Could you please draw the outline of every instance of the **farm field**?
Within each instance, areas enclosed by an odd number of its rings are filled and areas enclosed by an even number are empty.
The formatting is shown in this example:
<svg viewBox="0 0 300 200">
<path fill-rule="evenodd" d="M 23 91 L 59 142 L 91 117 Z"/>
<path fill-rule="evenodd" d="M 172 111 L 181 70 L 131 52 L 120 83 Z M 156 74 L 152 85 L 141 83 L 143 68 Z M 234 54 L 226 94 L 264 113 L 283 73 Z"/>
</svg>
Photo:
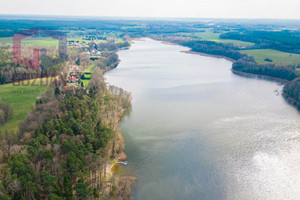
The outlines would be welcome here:
<svg viewBox="0 0 300 200">
<path fill-rule="evenodd" d="M 281 64 L 286 65 L 300 64 L 300 55 L 298 54 L 288 53 L 275 50 L 271 49 L 256 49 L 252 50 L 241 50 L 240 52 L 254 57 L 257 63 L 262 64 L 273 63 L 279 65 Z M 272 60 L 272 62 L 268 62 L 264 60 L 267 58 L 268 58 Z"/>
<path fill-rule="evenodd" d="M 180 35 L 192 36 L 200 38 L 198 39 L 208 40 L 219 39 L 220 33 L 215 33 L 209 30 L 204 31 L 206 32 L 202 32 L 188 33 L 184 33 Z"/>
<path fill-rule="evenodd" d="M 254 43 L 241 41 L 240 40 L 236 40 L 222 39 L 210 39 L 210 41 L 219 42 L 217 43 L 233 44 L 235 46 L 242 48 L 248 47 L 254 45 Z"/>
<path fill-rule="evenodd" d="M 43 46 L 54 46 L 58 47 L 59 45 L 59 44 L 58 40 L 52 38 L 48 38 L 48 37 L 46 38 L 27 38 L 22 40 L 22 44 L 28 45 Z M 13 41 L 14 40 L 10 37 L 2 37 L 1 39 L 0 37 L 0 42 L 1 44 L 12 43 Z"/>
<path fill-rule="evenodd" d="M 9 121 L 5 125 L 0 128 L 0 130 L 17 130 L 19 123 L 25 119 L 28 112 L 30 112 L 33 105 L 35 106 L 36 98 L 42 94 L 46 91 L 51 80 L 43 79 L 38 79 L 34 80 L 26 81 L 21 82 L 20 85 L 14 84 L 10 84 L 0 85 L 0 95 L 3 102 L 12 105 L 13 114 Z"/>
</svg>

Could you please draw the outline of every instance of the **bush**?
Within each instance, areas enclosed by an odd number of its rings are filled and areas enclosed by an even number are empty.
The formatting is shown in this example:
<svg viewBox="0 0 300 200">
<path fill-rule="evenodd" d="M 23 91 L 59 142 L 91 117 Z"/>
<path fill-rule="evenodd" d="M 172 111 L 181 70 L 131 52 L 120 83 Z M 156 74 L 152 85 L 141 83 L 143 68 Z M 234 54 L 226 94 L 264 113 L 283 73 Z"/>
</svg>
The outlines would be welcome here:
<svg viewBox="0 0 300 200">
<path fill-rule="evenodd" d="M 1 98 L 0 101 L 0 126 L 3 125 L 8 122 L 8 121 L 12 115 L 12 109 L 10 105 L 8 104 L 4 104 L 6 103 L 1 102 Z"/>
</svg>

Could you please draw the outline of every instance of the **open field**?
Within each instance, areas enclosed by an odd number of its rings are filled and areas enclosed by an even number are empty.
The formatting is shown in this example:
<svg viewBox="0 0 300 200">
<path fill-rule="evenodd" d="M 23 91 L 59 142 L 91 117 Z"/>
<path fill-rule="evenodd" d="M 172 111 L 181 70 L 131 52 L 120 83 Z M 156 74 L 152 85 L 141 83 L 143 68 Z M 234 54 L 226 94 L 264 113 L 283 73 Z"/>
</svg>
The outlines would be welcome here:
<svg viewBox="0 0 300 200">
<path fill-rule="evenodd" d="M 222 39 L 210 39 L 210 41 L 212 41 L 220 43 L 231 44 L 238 47 L 243 48 L 248 47 L 254 45 L 254 43 L 241 41 L 240 40 L 236 40 Z"/>
<path fill-rule="evenodd" d="M 34 80 L 26 81 L 21 82 L 19 86 L 16 82 L 15 84 L 10 84 L 0 85 L 0 95 L 3 102 L 12 105 L 13 114 L 10 120 L 4 126 L 0 127 L 0 130 L 17 130 L 19 123 L 25 119 L 27 114 L 31 111 L 31 107 L 35 104 L 36 98 L 46 91 L 50 82 L 50 79 L 43 78 L 45 79 L 38 79 Z"/>
<path fill-rule="evenodd" d="M 1 44 L 12 43 L 12 38 L 10 37 L 0 37 L 0 42 Z"/>
<path fill-rule="evenodd" d="M 51 38 L 43 38 L 41 39 L 28 39 L 22 40 L 22 44 L 30 45 L 39 46 L 54 46 L 58 48 L 59 44 L 59 41 Z"/>
<path fill-rule="evenodd" d="M 90 67 L 86 69 L 85 72 L 88 73 L 92 73 L 94 68 L 95 66 L 95 64 L 93 64 L 89 66 Z M 83 79 L 82 81 L 84 85 L 84 87 L 86 87 L 90 81 L 90 79 Z M 92 76 L 92 74 L 90 75 L 85 75 L 86 78 L 91 78 Z"/>
<path fill-rule="evenodd" d="M 123 43 L 124 41 L 122 38 L 118 38 L 118 40 L 117 38 L 115 42 L 118 43 Z"/>
<path fill-rule="evenodd" d="M 242 50 L 241 53 L 247 54 L 254 57 L 257 63 L 262 64 L 273 63 L 278 65 L 283 64 L 285 65 L 300 64 L 300 54 L 296 54 L 283 52 L 271 49 L 257 49 L 253 50 Z M 272 60 L 272 62 L 268 62 L 263 59 L 268 58 Z"/>
<path fill-rule="evenodd" d="M 58 47 L 59 45 L 59 41 L 51 38 L 46 37 L 48 38 L 27 38 L 22 40 L 22 44 L 28 45 L 41 46 L 54 46 Z M 10 37 L 3 37 L 1 38 L 0 39 L 0 43 L 4 44 L 8 43 L 12 43 L 13 41 L 14 40 Z"/>
<path fill-rule="evenodd" d="M 202 32 L 188 33 L 183 33 L 180 35 L 192 36 L 200 38 L 198 39 L 210 40 L 215 39 L 219 39 L 220 33 L 213 33 L 212 31 L 208 30 L 204 31 L 206 32 Z"/>
<path fill-rule="evenodd" d="M 82 81 L 84 85 L 84 87 L 86 87 L 90 81 L 91 80 L 82 80 Z"/>
</svg>

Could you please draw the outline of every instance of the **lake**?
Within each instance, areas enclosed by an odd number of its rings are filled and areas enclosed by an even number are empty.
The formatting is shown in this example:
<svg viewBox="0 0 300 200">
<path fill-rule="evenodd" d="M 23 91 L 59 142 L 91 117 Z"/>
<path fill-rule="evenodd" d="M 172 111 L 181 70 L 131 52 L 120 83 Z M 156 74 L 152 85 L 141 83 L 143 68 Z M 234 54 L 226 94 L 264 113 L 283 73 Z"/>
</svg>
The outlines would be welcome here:
<svg viewBox="0 0 300 200">
<path fill-rule="evenodd" d="M 121 61 L 118 67 L 105 75 L 108 83 L 120 87 L 132 93 L 133 98 L 131 111 L 121 121 L 121 131 L 124 136 L 128 163 L 127 167 L 120 166 L 117 175 L 132 175 L 138 178 L 135 194 L 136 200 L 204 200 L 208 199 L 215 200 L 221 199 L 230 200 L 299 200 L 300 194 L 300 118 L 299 112 L 287 103 L 282 96 L 277 94 L 276 90 L 281 91 L 283 86 L 276 82 L 252 78 L 248 78 L 233 74 L 230 70 L 232 62 L 220 58 L 208 57 L 180 52 L 190 49 L 185 47 L 167 44 L 149 39 L 135 41 L 129 50 L 123 50 L 118 52 Z"/>
</svg>

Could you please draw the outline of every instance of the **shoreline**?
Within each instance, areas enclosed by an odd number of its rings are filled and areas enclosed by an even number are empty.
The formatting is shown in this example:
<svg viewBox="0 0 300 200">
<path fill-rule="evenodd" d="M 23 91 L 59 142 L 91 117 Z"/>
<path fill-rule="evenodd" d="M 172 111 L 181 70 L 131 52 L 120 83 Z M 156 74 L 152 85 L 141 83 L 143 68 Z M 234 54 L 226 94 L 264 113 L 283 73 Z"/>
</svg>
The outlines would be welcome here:
<svg viewBox="0 0 300 200">
<path fill-rule="evenodd" d="M 181 52 L 191 54 L 195 54 L 208 57 L 221 58 L 222 58 L 229 61 L 233 62 L 233 63 L 237 61 L 230 58 L 224 56 L 209 54 L 198 52 L 193 51 L 189 50 L 187 51 L 179 51 Z"/>
<path fill-rule="evenodd" d="M 283 84 L 290 82 L 287 80 L 274 77 L 263 75 L 254 74 L 245 72 L 238 71 L 231 68 L 231 71 L 235 74 L 237 74 L 243 76 L 257 77 L 262 78 L 267 80 L 271 80 L 282 83 Z"/>
<path fill-rule="evenodd" d="M 244 72 L 239 71 L 235 70 L 231 67 L 230 71 L 231 70 L 234 74 L 237 74 L 243 76 L 258 77 L 279 82 L 283 84 L 284 84 L 290 81 L 287 80 L 278 78 L 264 75 L 255 74 Z M 221 58 L 225 59 L 226 60 L 231 61 L 232 63 L 236 62 L 236 60 L 229 58 L 225 56 L 210 54 L 208 54 L 200 52 L 196 52 L 191 50 L 186 50 L 188 51 L 179 51 L 181 52 L 190 54 L 194 54 L 208 57 Z M 161 41 L 163 44 L 176 45 L 180 45 L 175 43 L 174 43 L 151 38 L 152 39 L 157 41 Z"/>
<path fill-rule="evenodd" d="M 290 97 L 284 92 L 283 91 L 282 96 L 286 98 L 284 99 L 290 104 L 293 106 L 300 112 L 300 105 L 295 99 L 295 98 Z"/>
<path fill-rule="evenodd" d="M 128 175 L 124 175 L 116 177 L 115 176 L 116 170 L 113 170 L 120 164 L 114 163 L 117 162 L 123 162 L 127 160 L 127 156 L 124 151 L 125 149 L 125 141 L 121 131 L 120 129 L 119 134 L 119 135 L 116 146 L 121 150 L 112 158 L 114 162 L 110 161 L 109 160 L 106 164 L 106 170 L 105 168 L 106 176 L 110 181 L 114 181 L 117 186 L 116 193 L 117 196 L 123 199 L 134 199 L 134 197 L 133 197 L 137 179 L 136 177 Z M 118 126 L 120 126 L 120 122 L 122 118 L 131 105 L 131 101 L 130 104 L 121 109 L 119 113 L 117 114 L 116 119 Z M 117 68 L 121 61 L 119 58 L 116 62 L 111 64 L 110 67 L 106 68 L 103 72 L 103 74 L 104 74 Z M 116 52 L 117 52 L 124 49 L 125 48 L 121 48 L 115 51 Z M 129 49 L 131 46 L 130 44 L 130 46 L 125 49 Z"/>
<path fill-rule="evenodd" d="M 235 70 L 231 67 L 231 69 L 232 73 L 237 74 L 243 76 L 258 77 L 263 78 L 267 80 L 271 80 L 279 82 L 283 84 L 290 82 L 290 81 L 283 79 L 278 78 L 270 76 L 255 74 L 244 72 L 239 71 Z M 232 63 L 236 62 L 236 60 L 229 58 L 225 56 L 210 54 L 203 53 L 201 52 L 197 52 L 190 50 L 182 50 L 184 51 L 179 51 L 181 52 L 190 54 L 194 54 L 208 57 L 221 58 L 222 58 L 226 60 L 231 61 Z M 145 37 L 143 38 L 148 38 L 153 39 L 153 40 L 162 42 L 164 44 L 173 45 L 177 45 L 182 46 L 182 45 L 175 43 L 161 40 L 149 37 Z M 143 40 L 142 38 L 139 40 Z M 139 39 L 138 37 L 137 39 Z M 184 45 L 183 47 L 185 47 Z"/>
<path fill-rule="evenodd" d="M 284 84 L 290 81 L 287 80 L 278 78 L 269 76 L 256 74 L 244 72 L 238 71 L 231 68 L 232 73 L 237 74 L 242 76 L 255 77 L 263 78 L 267 80 L 271 80 L 279 82 L 283 84 Z M 236 61 L 230 58 L 223 56 L 216 55 L 203 53 L 199 52 L 190 51 L 191 50 L 187 51 L 180 51 L 184 53 L 195 54 L 203 56 L 218 58 L 222 58 L 232 62 L 236 62 Z"/>
</svg>

